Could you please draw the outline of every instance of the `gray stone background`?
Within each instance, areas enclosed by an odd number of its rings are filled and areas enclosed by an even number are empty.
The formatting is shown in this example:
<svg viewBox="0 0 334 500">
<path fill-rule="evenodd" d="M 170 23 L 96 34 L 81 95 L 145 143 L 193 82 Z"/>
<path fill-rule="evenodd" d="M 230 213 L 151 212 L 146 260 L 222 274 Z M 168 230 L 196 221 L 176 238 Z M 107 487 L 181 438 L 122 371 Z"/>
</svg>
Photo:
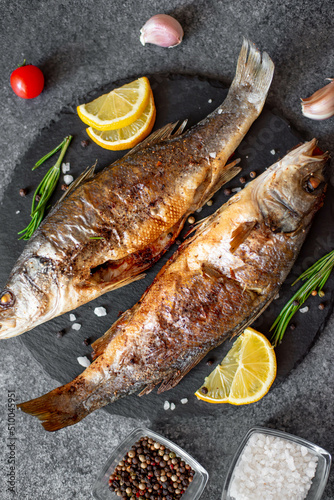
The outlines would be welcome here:
<svg viewBox="0 0 334 500">
<path fill-rule="evenodd" d="M 332 32 L 333 4 L 331 0 L 318 1 L 232 0 L 221 1 L 189 0 L 148 1 L 122 0 L 73 0 L 69 2 L 57 0 L 0 0 L 0 56 L 1 128 L 0 199 L 3 194 L 16 164 L 42 128 L 48 125 L 66 103 L 109 81 L 159 72 L 178 72 L 224 78 L 229 82 L 233 75 L 242 37 L 249 37 L 262 49 L 267 50 L 277 66 L 268 101 L 269 105 L 276 107 L 307 138 L 318 137 L 322 145 L 333 151 L 333 119 L 322 122 L 311 121 L 301 116 L 299 97 L 306 97 L 324 84 L 324 78 L 334 76 L 334 48 Z M 29 400 L 32 394 L 44 394 L 56 385 L 36 364 L 17 338 L 0 342 L 0 397 L 2 453 L 0 480 L 0 499 L 16 498 L 32 500 L 89 498 L 94 479 L 113 448 L 125 435 L 139 424 L 151 425 L 150 416 L 143 422 L 110 415 L 102 411 L 96 412 L 77 425 L 54 434 L 46 433 L 37 421 L 17 412 L 16 417 L 16 495 L 6 492 L 6 486 L 7 390 L 14 389 L 18 401 Z M 255 405 L 237 408 L 226 408 L 220 419 L 193 416 L 191 420 L 181 418 L 176 426 L 155 424 L 156 429 L 170 437 L 196 457 L 210 473 L 210 480 L 202 498 L 208 500 L 219 500 L 229 460 L 243 435 L 252 425 L 272 425 L 311 440 L 333 453 L 334 449 L 333 422 L 333 394 L 334 380 L 332 362 L 334 317 L 303 363 L 281 384 Z M 184 43 L 170 51 L 152 46 L 142 47 L 139 41 L 139 30 L 146 20 L 157 12 L 173 14 L 183 25 L 185 33 Z M 15 96 L 9 85 L 10 73 L 23 58 L 39 66 L 46 76 L 46 86 L 42 96 L 27 102 Z M 322 500 L 334 499 L 334 479 L 332 473 Z"/>
</svg>

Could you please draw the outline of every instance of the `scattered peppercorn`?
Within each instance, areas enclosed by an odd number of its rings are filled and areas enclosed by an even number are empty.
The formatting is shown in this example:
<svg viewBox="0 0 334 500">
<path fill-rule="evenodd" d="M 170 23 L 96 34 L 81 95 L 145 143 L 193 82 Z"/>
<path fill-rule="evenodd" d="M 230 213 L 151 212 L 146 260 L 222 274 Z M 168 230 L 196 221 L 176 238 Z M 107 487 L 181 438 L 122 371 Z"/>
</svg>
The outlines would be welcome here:
<svg viewBox="0 0 334 500">
<path fill-rule="evenodd" d="M 290 329 L 293 330 L 295 330 L 296 327 L 295 324 L 291 323 L 290 325 Z"/>
<path fill-rule="evenodd" d="M 245 184 L 246 182 L 246 178 L 245 177 L 241 177 L 240 176 L 239 181 L 241 184 Z"/>
<path fill-rule="evenodd" d="M 206 387 L 202 387 L 201 390 L 201 391 L 203 394 L 207 394 L 208 393 L 208 389 Z"/>
<path fill-rule="evenodd" d="M 325 308 L 325 304 L 324 303 L 320 303 L 318 307 L 320 310 L 324 310 Z"/>
<path fill-rule="evenodd" d="M 318 292 L 319 297 L 321 297 L 321 298 L 325 296 L 325 292 L 321 290 L 321 291 Z"/>
<path fill-rule="evenodd" d="M 188 219 L 188 223 L 190 224 L 194 224 L 195 222 L 195 218 L 192 216 L 191 215 Z"/>
<path fill-rule="evenodd" d="M 151 438 L 143 437 L 137 442 L 136 442 L 116 467 L 114 471 L 109 478 L 109 487 L 120 497 L 125 500 L 144 500 L 148 499 L 175 500 L 179 500 L 193 479 L 194 473 L 193 469 L 174 453 L 163 445 Z"/>
<path fill-rule="evenodd" d="M 249 174 L 252 179 L 254 179 L 256 176 L 257 175 L 255 171 L 251 171 L 250 174 Z"/>
<path fill-rule="evenodd" d="M 177 239 L 176 239 L 175 243 L 178 245 L 180 245 L 182 243 L 181 240 Z"/>
<path fill-rule="evenodd" d="M 214 359 L 210 358 L 211 359 L 207 360 L 206 364 L 209 366 L 212 366 L 214 363 Z"/>
<path fill-rule="evenodd" d="M 89 141 L 87 140 L 83 140 L 81 141 L 81 145 L 84 149 L 85 148 L 89 145 Z"/>
<path fill-rule="evenodd" d="M 64 191 L 66 191 L 68 189 L 68 185 L 64 184 L 61 185 L 61 190 Z"/>
<path fill-rule="evenodd" d="M 89 338 L 87 338 L 83 340 L 83 344 L 87 346 L 90 345 L 91 341 L 91 339 Z"/>
<path fill-rule="evenodd" d="M 19 193 L 21 197 L 25 197 L 27 195 L 28 191 L 26 188 L 21 188 L 19 191 Z"/>
<path fill-rule="evenodd" d="M 230 196 L 232 192 L 230 188 L 225 188 L 224 191 L 224 195 L 229 196 Z"/>
<path fill-rule="evenodd" d="M 317 290 L 313 290 L 311 294 L 312 296 L 316 296 L 317 294 Z"/>
<path fill-rule="evenodd" d="M 40 202 L 41 196 L 37 194 L 35 198 L 35 199 L 38 204 L 39 200 Z"/>
<path fill-rule="evenodd" d="M 294 300 L 293 302 L 293 306 L 299 306 L 299 301 L 298 300 Z"/>
<path fill-rule="evenodd" d="M 59 338 L 62 338 L 64 336 L 65 332 L 64 328 L 63 330 L 59 330 L 56 335 L 58 339 Z"/>
<path fill-rule="evenodd" d="M 213 201 L 211 200 L 210 199 L 207 203 L 207 207 L 208 205 L 209 207 L 213 205 Z"/>
</svg>

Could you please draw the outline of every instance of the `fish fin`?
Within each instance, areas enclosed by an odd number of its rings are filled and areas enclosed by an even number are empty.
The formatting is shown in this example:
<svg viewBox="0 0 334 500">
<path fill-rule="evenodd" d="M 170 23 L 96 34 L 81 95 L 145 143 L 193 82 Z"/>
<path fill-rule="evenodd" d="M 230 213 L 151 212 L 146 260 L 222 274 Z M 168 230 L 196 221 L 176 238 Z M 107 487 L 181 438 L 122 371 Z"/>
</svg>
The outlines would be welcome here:
<svg viewBox="0 0 334 500">
<path fill-rule="evenodd" d="M 186 374 L 204 358 L 210 349 L 206 349 L 190 359 L 188 361 L 185 365 L 182 370 L 179 369 L 164 380 L 162 382 L 157 392 L 159 394 L 166 391 L 171 389 L 177 385 Z"/>
<path fill-rule="evenodd" d="M 105 285 L 101 284 L 100 288 L 103 289 L 103 293 L 118 289 L 118 288 L 122 287 L 139 280 L 143 279 L 146 275 L 147 274 L 143 273 L 142 274 L 135 276 L 128 277 L 115 283 L 110 284 L 106 283 Z"/>
<path fill-rule="evenodd" d="M 267 53 L 263 52 L 261 57 L 261 52 L 257 49 L 253 43 L 248 40 L 244 39 L 242 47 L 239 55 L 236 72 L 235 76 L 230 89 L 240 92 L 240 87 L 242 87 L 252 94 L 252 98 L 251 101 L 259 112 L 262 108 L 272 80 L 274 71 L 274 64 Z"/>
<path fill-rule="evenodd" d="M 145 387 L 144 388 L 138 395 L 140 397 L 144 395 L 146 395 L 150 393 L 156 386 L 159 382 L 158 380 L 158 382 L 154 382 L 150 384 L 149 384 Z"/>
<path fill-rule="evenodd" d="M 61 197 L 55 204 L 53 208 L 56 208 L 72 191 L 85 181 L 90 179 L 94 176 L 95 172 L 95 168 L 97 163 L 97 159 L 94 164 L 90 167 L 88 167 L 80 174 L 78 178 L 73 181 L 65 192 Z"/>
<path fill-rule="evenodd" d="M 241 172 L 242 168 L 236 166 L 241 162 L 240 157 L 224 167 L 224 171 L 220 175 L 212 188 L 209 192 L 205 192 L 205 199 L 201 200 L 200 207 L 209 200 L 222 186 L 231 180 Z"/>
<path fill-rule="evenodd" d="M 232 238 L 230 244 L 230 253 L 234 253 L 237 249 L 248 237 L 255 226 L 257 222 L 255 221 L 248 221 L 239 225 L 232 233 Z"/>
<path fill-rule="evenodd" d="M 170 123 L 166 125 L 158 130 L 152 133 L 145 139 L 135 146 L 127 153 L 125 154 L 123 158 L 129 156 L 130 156 L 147 147 L 158 143 L 164 140 L 181 135 L 187 123 L 187 120 L 185 120 L 176 128 L 179 122 Z"/>
<path fill-rule="evenodd" d="M 45 430 L 52 432 L 68 426 L 73 425 L 80 421 L 90 413 L 90 410 L 85 409 L 80 401 L 71 394 L 68 387 L 71 383 L 64 386 L 57 388 L 42 396 L 17 405 L 19 409 L 28 414 L 36 417 L 40 420 Z"/>
</svg>

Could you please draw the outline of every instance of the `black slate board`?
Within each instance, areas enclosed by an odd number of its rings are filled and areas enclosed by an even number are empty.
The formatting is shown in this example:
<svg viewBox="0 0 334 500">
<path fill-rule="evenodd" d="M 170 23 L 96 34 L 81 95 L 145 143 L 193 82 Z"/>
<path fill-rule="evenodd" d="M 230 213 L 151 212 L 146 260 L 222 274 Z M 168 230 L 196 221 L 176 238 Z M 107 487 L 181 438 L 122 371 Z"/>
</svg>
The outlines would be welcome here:
<svg viewBox="0 0 334 500">
<path fill-rule="evenodd" d="M 4 285 L 11 269 L 26 243 L 17 240 L 17 232 L 27 225 L 33 191 L 53 159 L 32 174 L 31 168 L 37 160 L 69 134 L 74 136 L 65 160 L 71 163 L 71 174 L 77 177 L 83 169 L 98 160 L 98 171 L 124 154 L 103 150 L 91 142 L 87 148 L 81 147 L 81 141 L 87 138 L 84 125 L 76 115 L 75 108 L 79 101 L 63 109 L 56 120 L 43 130 L 16 167 L 13 179 L 6 192 L 0 210 L 0 251 L 2 256 L 0 271 L 0 286 Z M 77 361 L 77 356 L 90 355 L 92 349 L 82 343 L 85 338 L 96 339 L 102 335 L 118 317 L 119 312 L 127 309 L 136 303 L 159 270 L 176 249 L 176 244 L 147 274 L 145 279 L 105 295 L 73 311 L 82 327 L 79 332 L 72 330 L 68 313 L 38 327 L 20 337 L 21 341 L 49 375 L 61 383 L 67 383 L 81 372 L 82 368 Z M 194 414 L 217 415 L 224 411 L 226 405 L 209 405 L 198 400 L 192 395 L 213 368 L 206 363 L 207 359 L 221 360 L 231 345 L 230 341 L 224 344 L 213 351 L 183 379 L 177 387 L 159 396 L 154 392 L 142 398 L 132 395 L 106 407 L 107 412 L 130 417 L 160 419 Z M 221 103 L 228 92 L 222 83 L 203 78 L 179 75 L 154 75 L 150 79 L 157 106 L 156 129 L 168 122 L 188 118 L 190 126 L 196 123 Z M 265 107 L 260 117 L 252 127 L 236 154 L 242 159 L 243 175 L 248 181 L 250 170 L 259 174 L 300 141 L 287 122 Z M 325 204 L 316 217 L 311 232 L 291 273 L 281 290 L 280 296 L 252 326 L 269 335 L 270 326 L 283 305 L 291 295 L 291 284 L 301 271 L 334 247 L 334 228 L 332 223 L 334 212 L 333 188 L 329 187 Z M 326 286 L 325 311 L 318 310 L 319 298 L 309 299 L 310 311 L 305 314 L 297 313 L 294 320 L 296 327 L 295 331 L 288 330 L 282 344 L 277 348 L 278 374 L 275 384 L 285 381 L 284 377 L 304 358 L 322 330 L 332 309 L 333 301 L 333 276 Z M 210 214 L 229 198 L 221 191 L 214 196 L 212 208 L 205 206 L 199 214 L 195 214 L 197 220 Z M 121 81 L 101 88 L 82 98 L 79 102 L 86 102 L 126 81 Z M 94 315 L 94 308 L 99 305 L 104 306 L 108 312 L 107 316 L 100 318 Z M 175 403 L 176 407 L 174 412 L 162 410 L 165 399 Z M 29 187 L 29 195 L 23 199 L 19 195 L 20 187 Z M 241 186 L 238 177 L 227 185 L 232 188 Z M 58 339 L 55 332 L 63 328 L 67 331 L 63 338 Z M 31 388 L 31 398 L 39 395 L 37 386 Z M 60 187 L 55 194 L 52 203 L 62 194 Z M 180 399 L 187 397 L 189 403 L 181 406 Z"/>
</svg>

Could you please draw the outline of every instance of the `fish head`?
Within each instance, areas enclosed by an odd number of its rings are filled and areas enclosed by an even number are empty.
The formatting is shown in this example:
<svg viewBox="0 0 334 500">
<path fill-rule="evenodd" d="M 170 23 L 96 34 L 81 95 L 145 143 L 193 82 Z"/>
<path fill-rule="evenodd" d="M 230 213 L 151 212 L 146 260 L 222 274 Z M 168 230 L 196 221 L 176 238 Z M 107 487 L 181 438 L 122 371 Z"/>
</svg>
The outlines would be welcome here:
<svg viewBox="0 0 334 500">
<path fill-rule="evenodd" d="M 315 213 L 321 206 L 326 186 L 327 175 L 325 167 L 329 158 L 328 153 L 322 153 L 317 147 L 317 141 L 313 139 L 291 151 L 281 160 L 270 167 L 263 179 L 258 178 L 255 190 L 257 202 L 266 224 L 270 226 L 274 231 L 288 233 L 308 227 Z"/>
<path fill-rule="evenodd" d="M 54 302 L 58 299 L 54 289 L 55 286 L 53 276 L 53 265 L 51 260 L 36 256 L 32 256 L 22 260 L 15 266 L 5 287 L 0 293 L 0 339 L 9 338 L 21 334 L 47 319 L 55 308 Z"/>
</svg>

